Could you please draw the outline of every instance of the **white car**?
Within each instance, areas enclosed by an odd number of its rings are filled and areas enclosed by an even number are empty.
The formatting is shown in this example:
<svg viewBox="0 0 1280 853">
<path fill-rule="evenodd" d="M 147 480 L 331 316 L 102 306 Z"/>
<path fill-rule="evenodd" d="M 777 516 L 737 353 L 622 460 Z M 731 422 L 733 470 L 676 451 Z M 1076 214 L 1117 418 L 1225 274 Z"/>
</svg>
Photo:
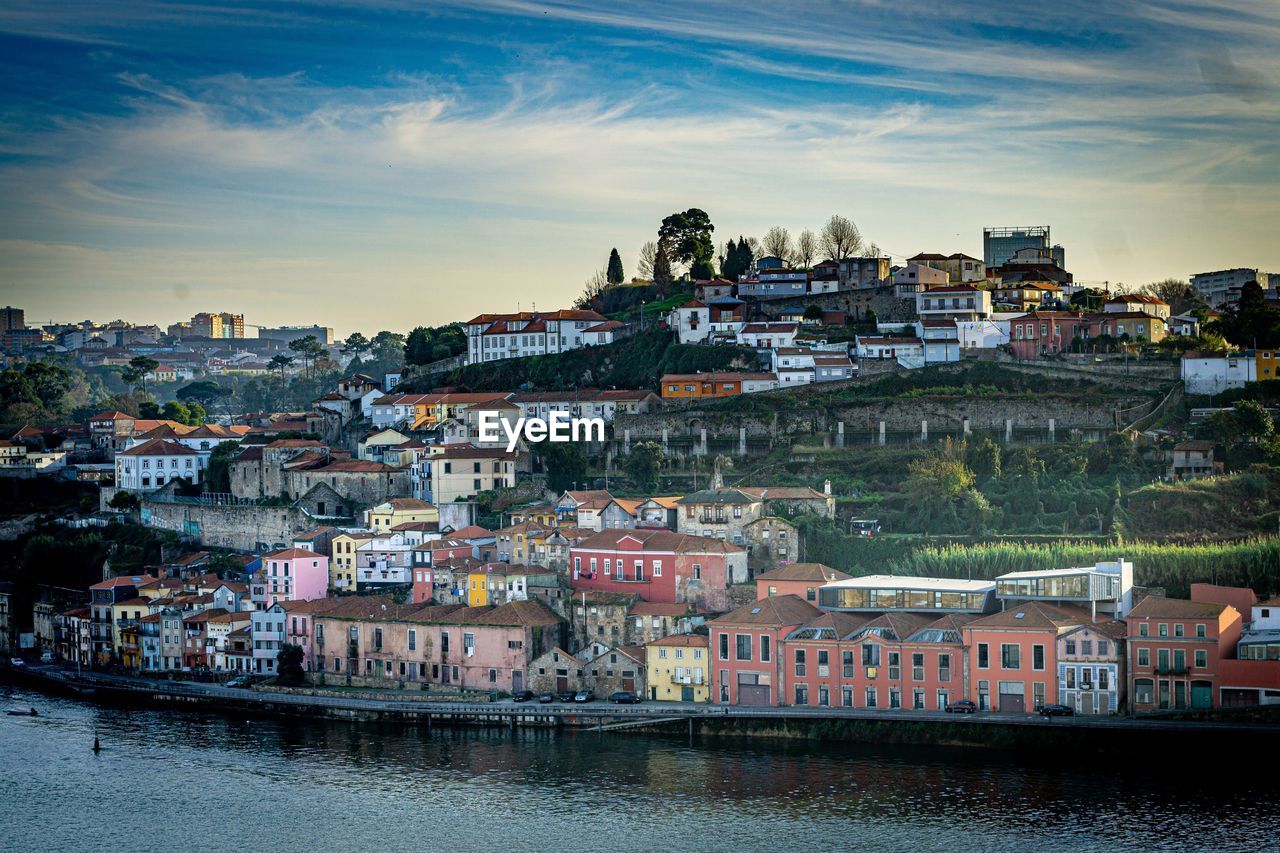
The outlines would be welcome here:
<svg viewBox="0 0 1280 853">
<path fill-rule="evenodd" d="M 10 658 L 9 662 L 10 666 L 15 667 L 25 667 L 25 661 L 20 658 Z"/>
</svg>

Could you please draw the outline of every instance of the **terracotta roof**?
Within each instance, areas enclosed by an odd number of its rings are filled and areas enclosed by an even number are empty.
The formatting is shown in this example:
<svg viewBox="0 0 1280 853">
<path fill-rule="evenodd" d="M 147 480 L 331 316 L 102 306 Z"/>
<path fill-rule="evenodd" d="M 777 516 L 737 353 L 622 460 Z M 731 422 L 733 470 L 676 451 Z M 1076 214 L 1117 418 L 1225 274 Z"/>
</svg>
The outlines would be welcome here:
<svg viewBox="0 0 1280 853">
<path fill-rule="evenodd" d="M 376 510 L 386 504 L 390 504 L 393 510 L 399 511 L 404 510 L 426 510 L 435 509 L 434 505 L 416 498 L 408 497 L 410 498 L 393 498 L 373 508 Z"/>
<path fill-rule="evenodd" d="M 852 576 L 819 563 L 794 563 L 789 565 L 779 567 L 756 576 L 756 580 L 776 581 L 819 581 L 824 582 L 847 579 Z"/>
<path fill-rule="evenodd" d="M 743 606 L 714 620 L 713 624 L 729 626 L 746 626 L 750 625 L 769 626 L 799 625 L 807 622 L 819 614 L 818 609 L 795 595 L 786 595 L 767 598 Z"/>
<path fill-rule="evenodd" d="M 118 455 L 129 456 L 161 456 L 198 455 L 196 451 L 181 444 L 163 439 L 152 439 L 130 449 L 123 451 Z"/>
<path fill-rule="evenodd" d="M 454 531 L 449 535 L 453 538 L 462 539 L 490 538 L 495 536 L 494 532 L 477 525 L 470 525 Z"/>
<path fill-rule="evenodd" d="M 580 542 L 575 548 L 583 550 L 619 550 L 620 543 L 626 539 L 636 540 L 641 546 L 638 553 L 653 551 L 669 551 L 675 553 L 698 554 L 723 553 L 743 553 L 745 548 L 719 539 L 683 534 L 660 528 L 639 529 L 614 529 L 602 531 Z"/>
<path fill-rule="evenodd" d="M 709 636 L 705 635 L 685 634 L 675 634 L 649 642 L 646 646 L 679 647 L 700 647 L 705 648 L 709 646 Z"/>
<path fill-rule="evenodd" d="M 1082 609 L 1074 607 L 1065 607 L 1039 602 L 1027 602 L 1016 607 L 976 619 L 967 626 L 972 629 L 1003 628 L 1015 628 L 1031 630 L 1054 630 L 1079 624 L 1093 622 L 1090 614 Z"/>
<path fill-rule="evenodd" d="M 319 558 L 324 556 L 309 550 L 294 548 L 290 548 L 271 552 L 264 554 L 262 559 L 285 560 Z"/>
<path fill-rule="evenodd" d="M 143 575 L 121 576 L 92 584 L 89 588 L 90 590 L 99 589 L 110 589 L 122 586 L 133 586 L 138 587 L 156 580 L 152 575 Z"/>
<path fill-rule="evenodd" d="M 1126 618 L 1133 619 L 1165 618 L 1178 619 L 1210 618 L 1220 616 L 1224 610 L 1230 606 L 1226 604 L 1195 602 L 1183 599 L 1167 598 L 1155 596 L 1148 596 L 1135 605 Z"/>
</svg>

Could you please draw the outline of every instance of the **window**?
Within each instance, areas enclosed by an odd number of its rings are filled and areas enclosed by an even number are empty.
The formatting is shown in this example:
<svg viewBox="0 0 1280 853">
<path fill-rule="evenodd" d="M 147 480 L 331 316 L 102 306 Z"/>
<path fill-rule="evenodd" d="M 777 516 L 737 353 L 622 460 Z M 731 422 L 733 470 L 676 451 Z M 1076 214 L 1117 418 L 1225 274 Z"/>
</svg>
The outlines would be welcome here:
<svg viewBox="0 0 1280 853">
<path fill-rule="evenodd" d="M 1158 628 L 1158 637 L 1169 637 L 1168 627 L 1168 623 L 1159 623 Z"/>
<path fill-rule="evenodd" d="M 750 635 L 739 634 L 735 636 L 736 642 L 736 652 L 735 659 L 741 661 L 748 661 L 752 660 L 752 647 Z"/>
<path fill-rule="evenodd" d="M 1137 665 L 1145 667 L 1150 665 L 1150 650 L 1146 648 L 1139 648 L 1137 651 Z"/>
<path fill-rule="evenodd" d="M 447 654 L 450 648 L 450 636 L 448 632 L 441 632 L 441 652 Z"/>
<path fill-rule="evenodd" d="M 701 580 L 701 564 L 694 564 L 692 568 L 693 572 L 693 580 Z"/>
<path fill-rule="evenodd" d="M 989 668 L 989 646 L 985 643 L 979 643 L 977 646 L 977 668 L 984 669 Z"/>
<path fill-rule="evenodd" d="M 843 677 L 848 678 L 854 677 L 854 657 L 852 651 L 847 650 L 842 652 L 842 661 Z"/>
<path fill-rule="evenodd" d="M 416 651 L 416 642 L 417 638 L 415 629 L 408 629 L 408 651 Z"/>
<path fill-rule="evenodd" d="M 1020 668 L 1020 647 L 1015 644 L 1001 644 L 1001 665 L 1002 669 L 1012 670 Z"/>
<path fill-rule="evenodd" d="M 1045 669 L 1045 646 L 1038 644 L 1033 645 L 1033 670 L 1042 671 Z"/>
<path fill-rule="evenodd" d="M 652 577 L 662 577 L 662 564 L 661 560 L 652 560 Z"/>
<path fill-rule="evenodd" d="M 1065 641 L 1065 655 L 1076 655 L 1076 644 L 1074 640 Z"/>
<path fill-rule="evenodd" d="M 1202 649 L 1197 649 L 1194 653 L 1194 664 L 1196 668 L 1207 668 L 1207 651 Z"/>
<path fill-rule="evenodd" d="M 721 633 L 719 636 L 719 659 L 724 660 L 729 660 L 729 637 L 727 633 Z"/>
<path fill-rule="evenodd" d="M 1197 624 L 1196 627 L 1196 634 L 1195 634 L 1197 638 L 1206 638 L 1206 624 Z"/>
<path fill-rule="evenodd" d="M 1150 679 L 1135 679 L 1134 684 L 1134 698 L 1135 704 L 1148 705 L 1153 704 L 1153 681 Z"/>
<path fill-rule="evenodd" d="M 1149 636 L 1149 624 L 1144 622 L 1145 623 L 1139 623 L 1138 628 L 1138 635 L 1141 637 L 1145 637 Z"/>
<path fill-rule="evenodd" d="M 924 681 L 924 653 L 912 653 L 912 681 Z"/>
<path fill-rule="evenodd" d="M 803 649 L 798 649 L 794 651 L 795 671 L 796 677 L 802 677 L 806 675 L 806 651 Z"/>
<path fill-rule="evenodd" d="M 765 634 L 760 637 L 760 659 L 762 662 L 766 662 L 770 661 L 770 646 L 771 638 Z"/>
<path fill-rule="evenodd" d="M 1097 644 L 1097 654 L 1102 657 L 1108 656 L 1109 652 L 1109 642 L 1100 639 Z"/>
<path fill-rule="evenodd" d="M 1184 632 L 1185 626 L 1181 623 L 1175 623 L 1174 628 L 1174 637 L 1182 637 L 1185 635 Z"/>
</svg>

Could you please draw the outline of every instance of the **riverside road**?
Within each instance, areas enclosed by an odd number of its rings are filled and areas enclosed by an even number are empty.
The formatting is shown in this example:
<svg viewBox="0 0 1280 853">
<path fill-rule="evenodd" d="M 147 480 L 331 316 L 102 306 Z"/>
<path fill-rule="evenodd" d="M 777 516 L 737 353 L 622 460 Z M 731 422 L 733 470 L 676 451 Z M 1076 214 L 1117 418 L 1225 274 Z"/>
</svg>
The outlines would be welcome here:
<svg viewBox="0 0 1280 853">
<path fill-rule="evenodd" d="M 945 722 L 971 726 L 1018 726 L 1148 731 L 1246 731 L 1280 735 L 1280 724 L 1167 719 L 1159 717 L 1076 716 L 1049 718 L 1034 714 L 983 713 L 959 714 L 925 710 L 824 707 L 762 707 L 709 705 L 705 703 L 645 701 L 634 705 L 615 705 L 604 702 L 576 703 L 518 703 L 509 699 L 490 702 L 434 701 L 427 699 L 393 700 L 333 694 L 310 695 L 261 689 L 231 688 L 208 683 L 152 679 L 97 673 L 78 674 L 74 671 L 46 664 L 7 671 L 22 680 L 68 689 L 89 697 L 99 690 L 122 696 L 136 695 L 140 702 L 255 707 L 264 710 L 295 710 L 299 712 L 330 710 L 416 718 L 472 719 L 478 721 L 560 720 L 619 727 L 680 721 L 733 718 L 759 720 L 866 720 L 884 722 Z"/>
</svg>

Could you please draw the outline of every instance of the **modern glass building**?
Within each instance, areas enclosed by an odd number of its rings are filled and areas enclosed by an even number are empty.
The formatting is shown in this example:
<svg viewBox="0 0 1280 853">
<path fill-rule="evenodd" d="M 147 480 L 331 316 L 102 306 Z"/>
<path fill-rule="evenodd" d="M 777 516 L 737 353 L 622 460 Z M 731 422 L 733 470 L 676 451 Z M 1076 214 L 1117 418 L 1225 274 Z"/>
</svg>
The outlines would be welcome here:
<svg viewBox="0 0 1280 853">
<path fill-rule="evenodd" d="M 833 582 L 818 589 L 818 607 L 827 610 L 857 612 L 886 612 L 901 611 L 927 613 L 986 613 L 996 610 L 994 595 L 996 585 L 994 581 L 879 575 L 872 575 Z"/>
<path fill-rule="evenodd" d="M 1015 572 L 996 577 L 996 595 L 1003 606 L 1009 602 L 1034 601 L 1089 606 L 1093 614 L 1106 613 L 1118 618 L 1123 617 L 1132 606 L 1133 566 L 1129 561 L 1121 559 L 1113 562 L 1099 562 L 1093 566 L 1035 571 Z"/>
<path fill-rule="evenodd" d="M 1020 226 L 983 228 L 984 261 L 988 269 L 1005 264 L 1018 250 L 1026 248 L 1036 248 L 1048 254 L 1052 252 L 1050 237 L 1050 226 Z"/>
</svg>

